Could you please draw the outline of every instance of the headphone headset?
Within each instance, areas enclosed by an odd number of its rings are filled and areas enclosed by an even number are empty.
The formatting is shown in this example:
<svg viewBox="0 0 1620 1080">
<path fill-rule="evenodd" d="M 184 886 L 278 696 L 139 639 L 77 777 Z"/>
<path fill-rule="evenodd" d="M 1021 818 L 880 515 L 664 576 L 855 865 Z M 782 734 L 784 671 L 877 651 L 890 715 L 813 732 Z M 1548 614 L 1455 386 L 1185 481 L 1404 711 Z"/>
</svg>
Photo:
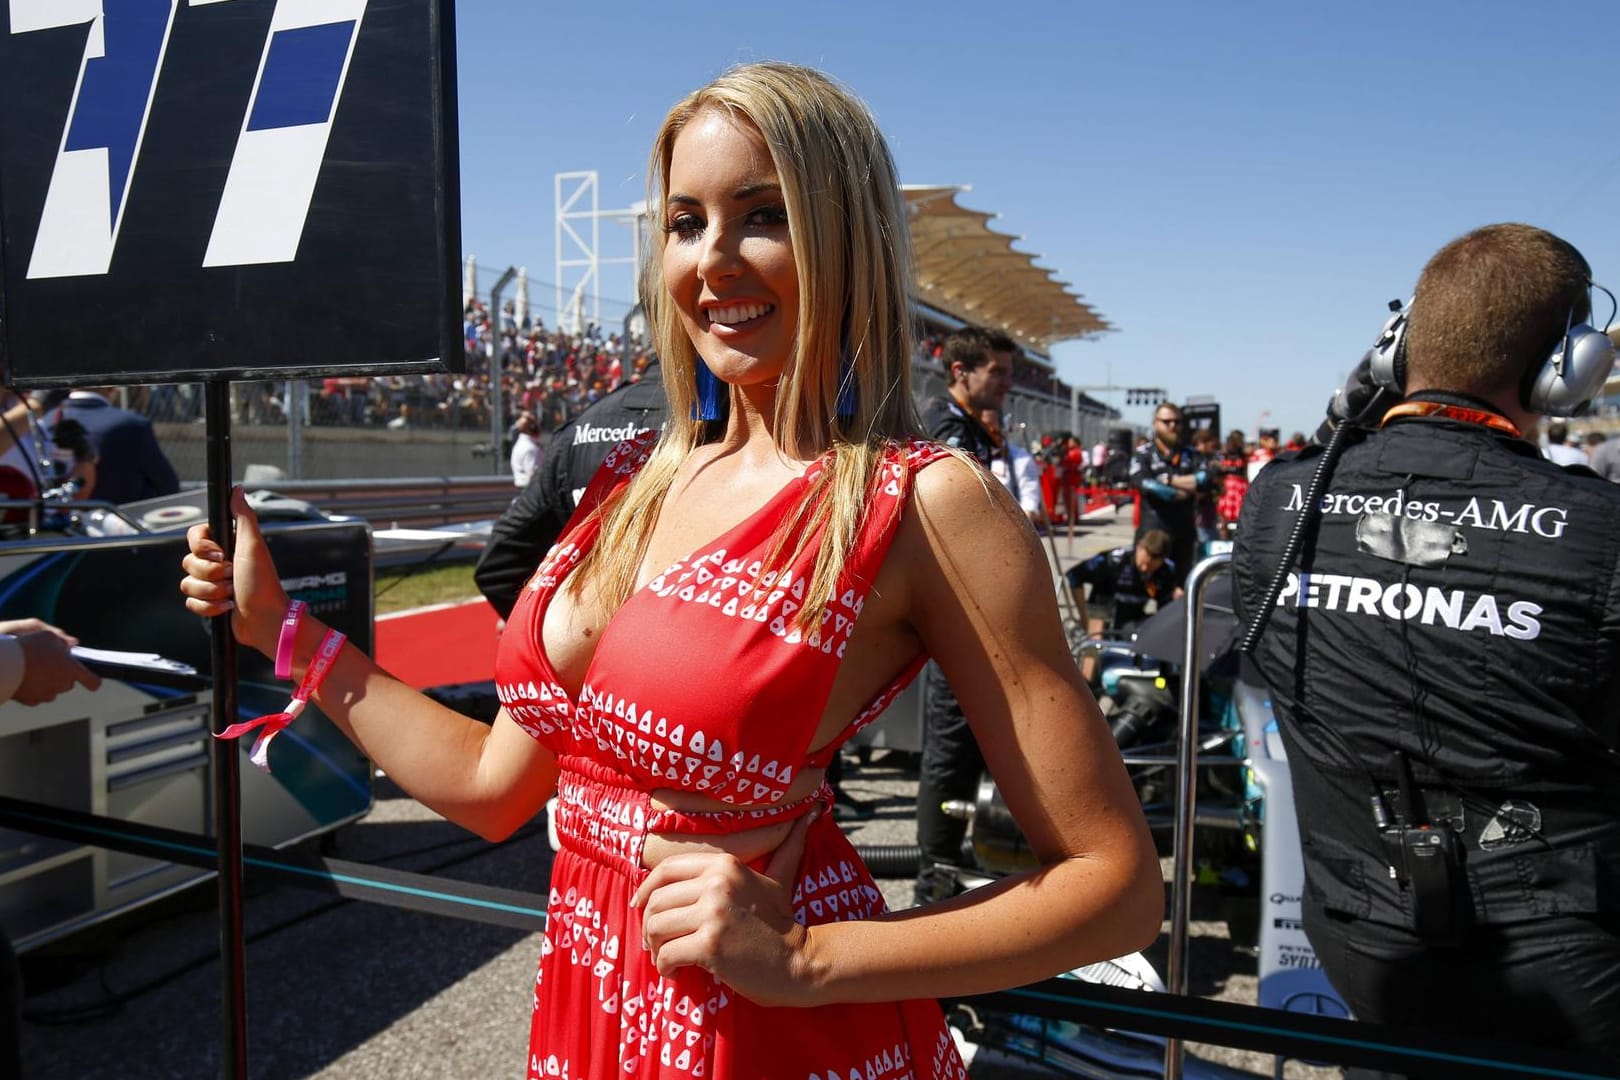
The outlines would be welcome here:
<svg viewBox="0 0 1620 1080">
<path fill-rule="evenodd" d="M 1563 334 L 1553 352 L 1543 361 L 1530 367 L 1521 385 L 1520 401 L 1531 413 L 1559 417 L 1576 417 L 1584 414 L 1614 370 L 1616 346 L 1605 331 L 1596 330 L 1587 322 L 1576 323 L 1572 306 Z M 1407 372 L 1405 334 L 1411 309 L 1409 300 L 1405 306 L 1399 299 L 1389 303 L 1392 314 L 1369 353 L 1371 376 L 1380 387 L 1404 395 Z M 1602 286 L 1588 282 L 1589 288 L 1598 288 L 1610 297 L 1612 307 L 1616 303 L 1614 294 Z"/>
</svg>

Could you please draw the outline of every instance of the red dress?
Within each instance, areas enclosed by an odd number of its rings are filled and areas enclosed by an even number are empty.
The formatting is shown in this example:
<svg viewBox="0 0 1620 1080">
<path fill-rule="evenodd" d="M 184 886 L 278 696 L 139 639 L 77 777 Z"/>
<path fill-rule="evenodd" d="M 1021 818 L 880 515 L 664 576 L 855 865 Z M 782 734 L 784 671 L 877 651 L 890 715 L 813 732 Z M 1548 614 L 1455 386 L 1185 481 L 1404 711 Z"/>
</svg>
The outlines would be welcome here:
<svg viewBox="0 0 1620 1080">
<path fill-rule="evenodd" d="M 532 1025 L 528 1077 L 576 1080 L 706 1078 L 835 1080 L 965 1080 L 966 1074 L 937 1004 L 930 1000 L 796 1009 L 755 1006 L 697 967 L 660 977 L 641 945 L 640 913 L 628 904 L 643 877 L 642 852 L 647 833 L 718 834 L 793 819 L 832 796 L 826 784 L 806 799 L 783 801 L 796 774 L 825 766 L 844 740 L 877 716 L 922 667 L 922 657 L 905 667 L 828 748 L 808 751 L 847 642 L 896 529 L 915 472 L 946 453 L 925 442 L 893 446 L 883 459 L 857 543 L 818 631 L 802 635 L 796 623 L 818 545 L 782 572 L 763 574 L 764 597 L 747 595 L 785 517 L 801 505 L 826 460 L 816 463 L 753 514 L 635 591 L 602 631 L 577 699 L 559 685 L 545 657 L 540 634 L 547 603 L 599 533 L 584 511 L 631 477 L 647 458 L 655 432 L 610 452 L 570 528 L 546 557 L 518 601 L 502 639 L 497 665 L 498 690 L 511 718 L 556 754 L 561 770 L 555 823 L 563 847 L 554 860 Z M 886 910 L 880 891 L 829 813 L 811 825 L 794 898 L 797 919 L 807 925 L 870 917 Z M 699 814 L 652 809 L 655 788 L 696 792 L 740 808 Z"/>
</svg>

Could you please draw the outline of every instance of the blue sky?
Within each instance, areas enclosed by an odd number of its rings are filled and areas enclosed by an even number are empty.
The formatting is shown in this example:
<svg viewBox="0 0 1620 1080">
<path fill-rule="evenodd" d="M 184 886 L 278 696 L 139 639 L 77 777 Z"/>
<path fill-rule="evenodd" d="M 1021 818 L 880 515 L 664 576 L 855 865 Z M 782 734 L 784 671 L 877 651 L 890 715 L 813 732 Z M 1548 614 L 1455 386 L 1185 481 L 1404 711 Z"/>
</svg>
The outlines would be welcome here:
<svg viewBox="0 0 1620 1080">
<path fill-rule="evenodd" d="M 553 173 L 598 169 L 602 208 L 623 208 L 644 196 L 646 152 L 663 114 L 676 99 L 735 63 L 770 58 L 815 65 L 849 84 L 877 113 L 907 183 L 972 185 L 959 202 L 1001 215 L 994 224 L 1080 292 L 1119 332 L 1053 348 L 1060 375 L 1072 383 L 1163 386 L 1176 398 L 1208 393 L 1222 402 L 1224 425 L 1253 429 L 1262 411 L 1287 431 L 1314 428 L 1326 399 L 1375 336 L 1389 298 L 1408 293 L 1426 257 L 1450 238 L 1487 221 L 1520 220 L 1552 229 L 1584 250 L 1600 282 L 1620 283 L 1620 141 L 1611 125 L 1619 37 L 1605 1 L 1365 3 L 886 3 L 879 0 L 725 6 L 458 0 L 464 246 L 486 271 L 525 265 L 533 282 L 554 281 Z M 601 295 L 624 302 L 633 296 L 628 270 L 605 267 Z M 628 255 L 627 231 L 604 225 L 604 253 Z"/>
</svg>

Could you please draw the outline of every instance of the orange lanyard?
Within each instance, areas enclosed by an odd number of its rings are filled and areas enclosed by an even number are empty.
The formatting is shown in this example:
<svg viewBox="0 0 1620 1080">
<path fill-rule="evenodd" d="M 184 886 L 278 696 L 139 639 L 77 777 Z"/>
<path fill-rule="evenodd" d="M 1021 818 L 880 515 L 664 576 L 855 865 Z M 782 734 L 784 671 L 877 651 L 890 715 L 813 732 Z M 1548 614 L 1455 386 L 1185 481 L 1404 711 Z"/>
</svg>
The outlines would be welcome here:
<svg viewBox="0 0 1620 1080">
<path fill-rule="evenodd" d="M 1392 420 L 1407 417 L 1426 417 L 1435 416 L 1486 427 L 1514 438 L 1523 438 L 1522 433 L 1518 427 L 1504 417 L 1491 411 L 1426 401 L 1409 401 L 1395 405 L 1386 412 L 1380 426 L 1385 426 Z"/>
</svg>

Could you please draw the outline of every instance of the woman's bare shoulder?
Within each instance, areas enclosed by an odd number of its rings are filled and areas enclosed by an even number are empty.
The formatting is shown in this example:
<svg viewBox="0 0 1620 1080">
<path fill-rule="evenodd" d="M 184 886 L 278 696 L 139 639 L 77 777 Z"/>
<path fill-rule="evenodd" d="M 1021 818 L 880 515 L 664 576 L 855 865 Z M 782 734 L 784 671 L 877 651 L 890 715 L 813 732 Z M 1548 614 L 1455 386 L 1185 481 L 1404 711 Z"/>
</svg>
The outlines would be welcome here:
<svg viewBox="0 0 1620 1080">
<path fill-rule="evenodd" d="M 1027 521 L 1003 486 L 986 470 L 963 455 L 951 453 L 930 462 L 915 473 L 911 503 L 916 512 L 914 516 L 930 530 L 977 526 L 995 529 L 1014 528 L 1019 532 L 1027 532 L 1028 528 L 1015 528 L 1025 525 Z"/>
<path fill-rule="evenodd" d="M 930 463 L 916 472 L 909 506 L 896 539 L 920 569 L 975 566 L 990 562 L 1003 567 L 1013 563 L 1035 563 L 1040 556 L 1038 541 L 1026 517 L 1001 484 L 989 472 L 961 455 L 951 454 Z"/>
</svg>

